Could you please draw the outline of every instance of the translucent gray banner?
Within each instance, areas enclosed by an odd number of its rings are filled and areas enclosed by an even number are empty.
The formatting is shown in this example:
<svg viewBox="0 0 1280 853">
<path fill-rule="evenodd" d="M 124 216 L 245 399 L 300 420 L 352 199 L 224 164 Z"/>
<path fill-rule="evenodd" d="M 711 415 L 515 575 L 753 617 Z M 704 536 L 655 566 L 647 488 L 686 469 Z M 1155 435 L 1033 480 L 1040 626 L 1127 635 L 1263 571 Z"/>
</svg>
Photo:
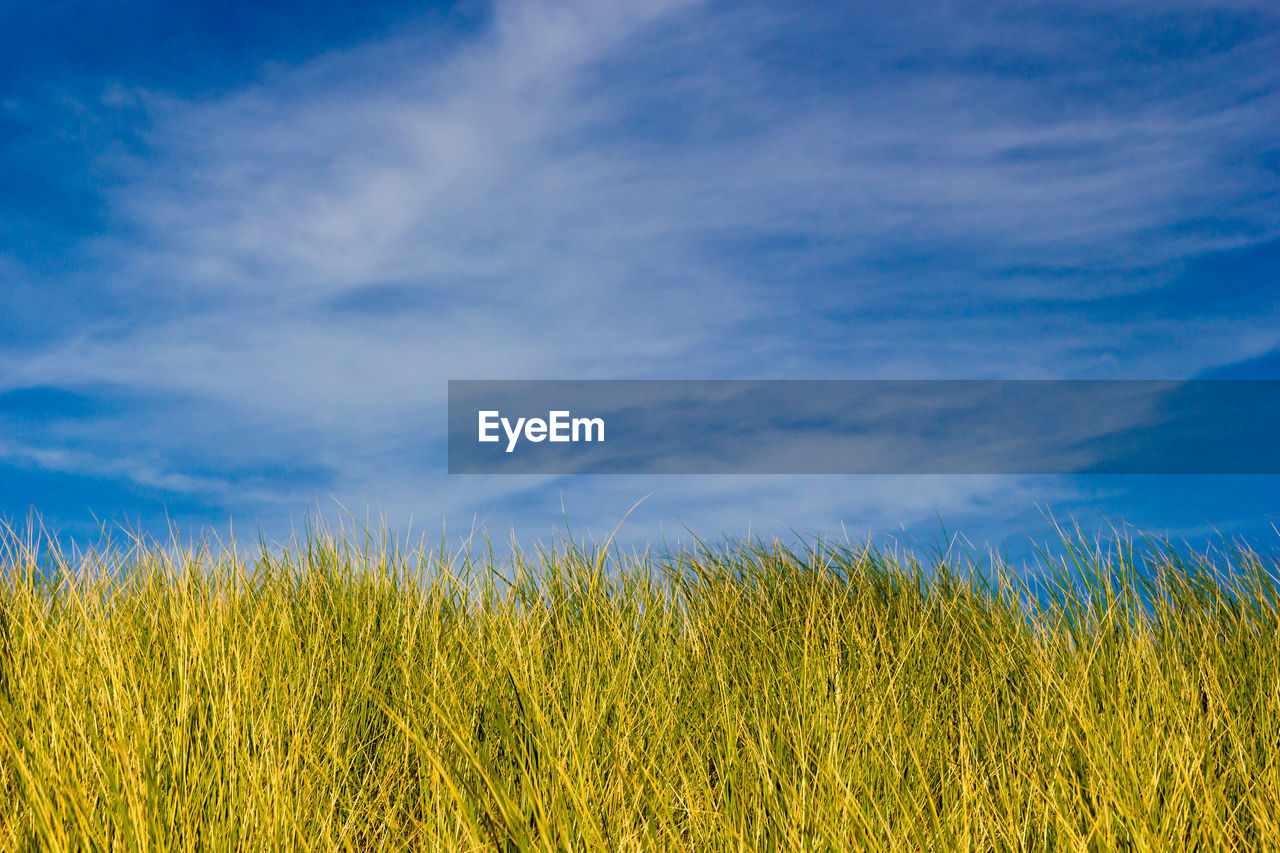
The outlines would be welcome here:
<svg viewBox="0 0 1280 853">
<path fill-rule="evenodd" d="M 1280 380 L 1113 381 L 1071 380 L 538 380 L 452 380 L 448 392 L 448 466 L 451 474 L 1280 474 Z"/>
</svg>

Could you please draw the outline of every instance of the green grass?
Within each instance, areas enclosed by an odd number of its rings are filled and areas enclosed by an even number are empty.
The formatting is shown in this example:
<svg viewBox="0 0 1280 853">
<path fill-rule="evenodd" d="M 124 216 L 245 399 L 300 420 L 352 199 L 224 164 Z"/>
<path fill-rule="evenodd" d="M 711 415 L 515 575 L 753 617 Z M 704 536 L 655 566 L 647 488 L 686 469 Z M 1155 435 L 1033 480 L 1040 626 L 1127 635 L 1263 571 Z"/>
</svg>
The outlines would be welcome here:
<svg viewBox="0 0 1280 853">
<path fill-rule="evenodd" d="M 1049 582 L 1028 589 L 997 563 L 982 569 L 853 547 L 738 543 L 641 559 L 578 547 L 503 558 L 402 549 L 317 535 L 282 552 L 253 558 L 177 549 L 102 550 L 72 558 L 8 537 L 0 562 L 0 849 L 692 849 L 1091 849 L 1276 848 L 1280 843 L 1280 668 L 1275 557 L 1224 546 L 1206 555 L 1155 543 L 1063 543 L 1064 561 L 1039 567 Z"/>
</svg>

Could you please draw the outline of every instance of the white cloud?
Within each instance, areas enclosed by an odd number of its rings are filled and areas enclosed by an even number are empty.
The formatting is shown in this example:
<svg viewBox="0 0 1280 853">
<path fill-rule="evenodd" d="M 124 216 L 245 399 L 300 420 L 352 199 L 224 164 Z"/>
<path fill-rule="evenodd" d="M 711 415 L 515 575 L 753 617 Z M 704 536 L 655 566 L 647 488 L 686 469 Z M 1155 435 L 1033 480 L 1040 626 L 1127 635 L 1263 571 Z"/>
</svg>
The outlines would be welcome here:
<svg viewBox="0 0 1280 853">
<path fill-rule="evenodd" d="M 297 451 L 342 473 L 344 496 L 424 515 L 479 508 L 544 488 L 544 481 L 449 481 L 397 459 L 398 448 L 442 438 L 444 379 L 469 377 L 964 376 L 1114 375 L 1107 358 L 1157 326 L 1094 332 L 1028 313 L 967 323 L 931 315 L 972 289 L 988 287 L 998 300 L 1099 297 L 1086 276 L 1059 282 L 1026 275 L 1014 294 L 987 280 L 1010 264 L 1115 269 L 1107 287 L 1141 269 L 1143 287 L 1163 284 L 1187 255 L 1277 236 L 1276 181 L 1237 156 L 1272 135 L 1276 73 L 1259 60 L 1274 39 L 1185 61 L 1117 71 L 1131 91 L 1106 92 L 1088 63 L 1040 75 L 994 75 L 966 60 L 1012 43 L 1052 65 L 1085 47 L 1092 32 L 944 9 L 917 34 L 874 16 L 843 34 L 868 60 L 834 72 L 770 54 L 799 49 L 822 27 L 780 10 L 677 2 L 500 2 L 491 30 L 447 50 L 410 34 L 273 72 L 252 88 L 204 101 L 129 92 L 128 104 L 150 116 L 147 158 L 110 163 L 124 178 L 110 196 L 113 226 L 95 245 L 92 292 L 155 309 L 0 363 L 6 385 L 110 383 L 210 401 L 243 436 L 295 436 Z M 748 517 L 828 519 L 880 507 L 911 519 L 1005 490 L 996 481 L 867 482 L 867 499 L 844 500 L 840 488 L 793 480 L 778 487 L 684 480 L 669 488 L 673 506 L 713 526 Z M 1250 317 L 1194 338 L 1188 325 L 1162 329 L 1182 343 L 1183 355 L 1128 362 L 1129 371 L 1198 370 L 1253 340 L 1276 318 Z M 332 303 L 375 286 L 400 287 L 421 299 L 402 315 L 333 311 Z M 831 342 L 802 334 L 832 304 L 847 308 L 847 337 Z M 1233 233 L 1167 229 L 1229 209 L 1243 225 Z M 573 486 L 619 505 L 635 490 L 630 481 Z M 905 273 L 887 267 L 933 247 L 944 258 Z M 945 71 L 911 65 L 944 37 Z M 181 450 L 183 431 L 147 438 Z"/>
</svg>

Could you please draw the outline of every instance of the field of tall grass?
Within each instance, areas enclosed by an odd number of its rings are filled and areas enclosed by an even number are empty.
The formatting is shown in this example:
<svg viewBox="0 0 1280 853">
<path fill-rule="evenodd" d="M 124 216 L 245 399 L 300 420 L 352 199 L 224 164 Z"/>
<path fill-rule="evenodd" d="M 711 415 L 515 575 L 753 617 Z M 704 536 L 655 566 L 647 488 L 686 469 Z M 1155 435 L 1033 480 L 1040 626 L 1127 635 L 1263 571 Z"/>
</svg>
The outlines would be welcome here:
<svg viewBox="0 0 1280 853">
<path fill-rule="evenodd" d="M 1204 553 L 1156 542 L 1067 540 L 1031 572 L 945 553 L 931 557 L 847 545 L 732 542 L 640 556 L 574 545 L 508 553 L 396 547 L 376 536 L 320 533 L 249 557 L 232 549 L 134 546 L 67 555 L 29 537 L 7 536 L 0 553 L 0 849 L 574 850 L 1093 849 L 1275 848 L 1280 845 L 1280 648 L 1276 556 L 1224 543 Z"/>
</svg>

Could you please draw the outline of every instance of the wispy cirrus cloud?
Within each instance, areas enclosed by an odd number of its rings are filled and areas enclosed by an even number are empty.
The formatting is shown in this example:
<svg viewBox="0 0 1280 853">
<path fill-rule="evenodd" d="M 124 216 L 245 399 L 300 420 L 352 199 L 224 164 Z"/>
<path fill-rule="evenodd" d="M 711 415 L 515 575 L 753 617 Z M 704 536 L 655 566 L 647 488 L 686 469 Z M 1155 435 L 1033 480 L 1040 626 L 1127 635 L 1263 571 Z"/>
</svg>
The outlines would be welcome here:
<svg viewBox="0 0 1280 853">
<path fill-rule="evenodd" d="M 64 329 L 31 312 L 30 323 L 49 326 L 40 343 L 0 349 L 3 386 L 105 387 L 193 401 L 155 429 L 122 420 L 77 437 L 36 435 L 24 453 L 55 453 L 93 470 L 95 453 L 134 453 L 154 461 L 156 482 L 216 470 L 296 463 L 334 472 L 325 487 L 356 506 L 382 503 L 400 517 L 488 511 L 544 519 L 543 495 L 567 490 L 600 517 L 618 517 L 643 482 L 450 480 L 443 477 L 444 379 L 470 377 L 1181 376 L 1276 348 L 1277 306 L 1253 292 L 1250 311 L 1188 313 L 1164 294 L 1205 258 L 1232 258 L 1280 240 L 1280 161 L 1275 140 L 1280 26 L 1265 5 L 1165 6 L 1075 3 L 973 8 L 946 4 L 852 9 L 682 2 L 612 4 L 519 0 L 496 4 L 485 28 L 445 44 L 414 29 L 290 66 L 266 68 L 253 85 L 208 96 L 105 83 L 91 111 L 126 124 L 131 144 L 98 151 L 106 226 L 76 249 L 80 267 L 60 272 L 56 287 L 79 296 Z M 802 479 L 753 488 L 708 482 L 661 486 L 668 507 L 693 525 L 739 517 L 838 519 L 848 512 L 910 519 L 971 511 L 993 494 L 1026 503 L 1060 489 L 988 480 L 859 480 L 864 496 Z M 210 488 L 211 500 L 249 512 L 316 499 L 315 482 L 279 476 L 251 506 Z"/>
</svg>

